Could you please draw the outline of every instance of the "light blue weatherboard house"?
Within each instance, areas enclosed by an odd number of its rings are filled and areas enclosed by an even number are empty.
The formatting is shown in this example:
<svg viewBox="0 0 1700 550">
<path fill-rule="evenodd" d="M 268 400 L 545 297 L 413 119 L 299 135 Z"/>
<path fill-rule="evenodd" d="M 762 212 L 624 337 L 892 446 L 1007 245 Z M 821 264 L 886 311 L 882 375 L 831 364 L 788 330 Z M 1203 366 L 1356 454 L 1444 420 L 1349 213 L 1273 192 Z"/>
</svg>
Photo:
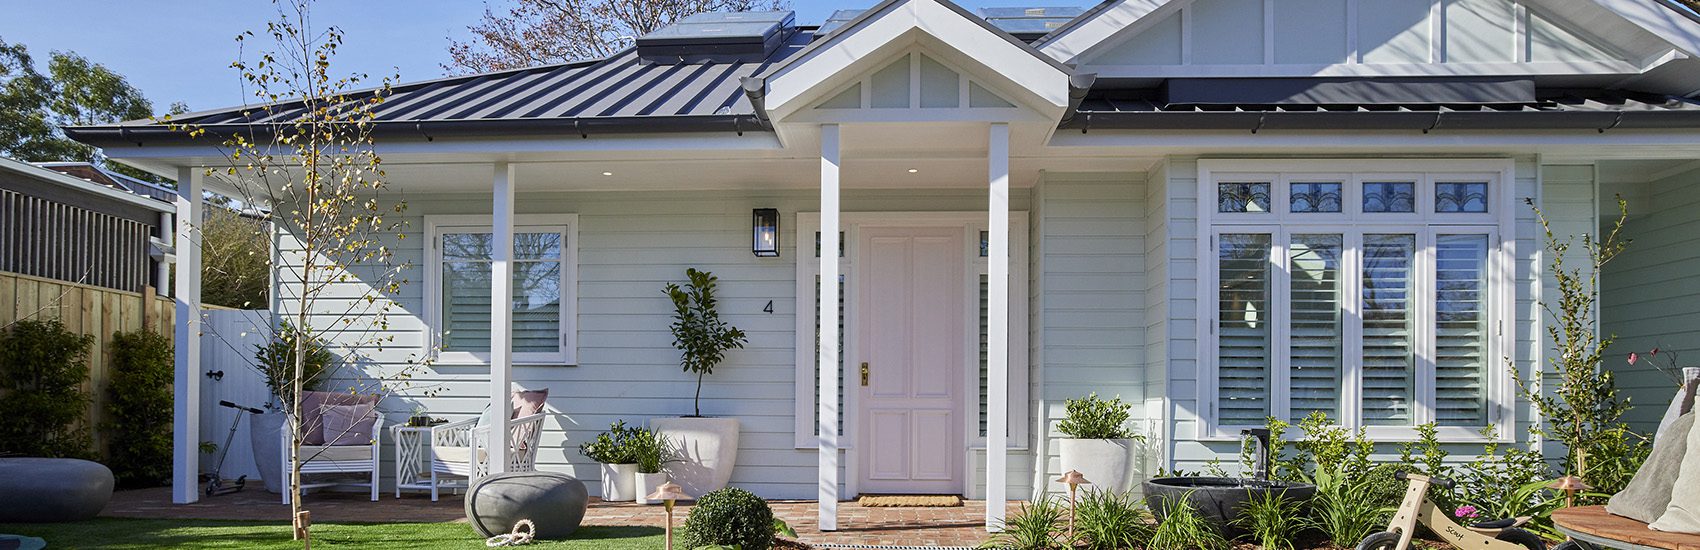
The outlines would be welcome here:
<svg viewBox="0 0 1700 550">
<path fill-rule="evenodd" d="M 814 27 L 794 24 L 789 14 L 710 15 L 658 32 L 612 58 L 401 85 L 380 109 L 376 132 L 394 193 L 407 199 L 411 226 L 397 253 L 418 267 L 396 300 L 395 345 L 362 358 L 373 369 L 432 353 L 437 362 L 418 379 L 444 391 L 406 397 L 440 416 L 475 417 L 491 401 L 506 407 L 508 384 L 551 391 L 537 468 L 598 477 L 575 447 L 610 422 L 689 414 L 694 378 L 678 369 L 662 286 L 693 266 L 720 276 L 725 320 L 750 332 L 750 342 L 706 380 L 704 414 L 736 419 L 742 430 L 731 482 L 769 498 L 820 499 L 823 529 L 838 528 L 836 501 L 869 492 L 940 493 L 987 499 L 987 522 L 1001 520 L 1003 502 L 1049 491 L 1058 471 L 1055 424 L 1065 399 L 1093 392 L 1134 402 L 1137 425 L 1152 441 L 1142 472 L 1234 462 L 1239 429 L 1320 410 L 1387 443 L 1411 439 L 1415 424 L 1438 422 L 1443 440 L 1478 450 L 1488 426 L 1505 442 L 1527 443 L 1532 410 L 1517 398 L 1506 364 L 1533 375 L 1550 357 L 1538 302 L 1553 295 L 1531 199 L 1563 234 L 1593 233 L 1615 216 L 1615 195 L 1628 199 L 1635 245 L 1604 274 L 1602 331 L 1620 335 L 1620 350 L 1700 348 L 1700 20 L 1669 0 L 1111 0 L 1085 10 L 968 11 L 945 0 L 890 0 Z M 219 158 L 208 144 L 144 121 L 67 130 L 120 161 L 179 179 L 186 197 L 227 184 L 201 173 Z M 443 280 L 445 234 L 558 235 L 559 253 L 514 260 L 550 263 L 559 279 L 519 288 L 464 288 L 508 278 L 513 262 L 495 262 L 491 276 Z M 178 500 L 193 501 L 197 418 L 178 416 Z M 1637 403 L 1664 403 L 1675 389 L 1663 376 L 1613 361 Z M 178 337 L 178 391 L 193 401 L 199 372 L 193 331 Z M 219 132 L 273 122 L 230 108 L 181 118 Z M 752 240 L 752 218 L 780 222 L 773 248 Z M 179 246 L 179 273 L 198 265 L 197 251 Z M 175 294 L 194 319 L 193 278 Z M 448 339 L 459 323 L 497 336 Z M 1650 429 L 1661 411 L 1640 407 L 1633 420 Z M 442 299 L 495 292 L 493 302 Z M 199 220 L 193 199 L 178 220 Z"/>
</svg>

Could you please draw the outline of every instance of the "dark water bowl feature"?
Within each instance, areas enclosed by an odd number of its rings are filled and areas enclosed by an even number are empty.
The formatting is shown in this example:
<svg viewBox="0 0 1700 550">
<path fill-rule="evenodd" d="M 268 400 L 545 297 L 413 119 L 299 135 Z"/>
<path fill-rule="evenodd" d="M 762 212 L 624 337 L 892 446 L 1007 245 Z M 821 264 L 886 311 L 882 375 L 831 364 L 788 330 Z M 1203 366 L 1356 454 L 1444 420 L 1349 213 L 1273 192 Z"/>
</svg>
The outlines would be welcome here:
<svg viewBox="0 0 1700 550">
<path fill-rule="evenodd" d="M 1265 498 L 1269 494 L 1278 494 L 1285 500 L 1303 502 L 1312 498 L 1317 490 L 1314 485 L 1301 483 L 1271 482 L 1240 478 L 1208 477 L 1171 477 L 1153 479 L 1143 482 L 1143 488 L 1149 505 L 1159 522 L 1165 519 L 1165 511 L 1181 498 L 1207 522 L 1214 526 L 1225 537 L 1236 537 L 1246 532 L 1237 521 L 1249 500 Z"/>
</svg>

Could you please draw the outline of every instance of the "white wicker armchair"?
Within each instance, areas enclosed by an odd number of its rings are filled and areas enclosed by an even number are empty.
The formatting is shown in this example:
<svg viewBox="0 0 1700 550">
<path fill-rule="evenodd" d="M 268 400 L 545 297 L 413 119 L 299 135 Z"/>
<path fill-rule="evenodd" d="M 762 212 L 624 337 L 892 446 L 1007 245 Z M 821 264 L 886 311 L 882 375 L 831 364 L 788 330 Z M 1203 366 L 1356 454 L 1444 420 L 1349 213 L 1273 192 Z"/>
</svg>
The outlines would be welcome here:
<svg viewBox="0 0 1700 550">
<path fill-rule="evenodd" d="M 431 473 L 432 501 L 438 501 L 440 488 L 465 488 L 473 482 L 489 473 L 488 454 L 490 427 L 481 417 L 434 426 L 431 431 Z M 544 412 L 509 420 L 511 446 L 507 456 L 507 471 L 534 471 Z M 463 479 L 443 479 L 445 475 Z"/>
<path fill-rule="evenodd" d="M 358 445 L 301 445 L 299 452 L 302 478 L 300 489 L 304 492 L 308 489 L 348 485 L 369 487 L 371 501 L 378 501 L 381 443 L 384 427 L 384 419 L 381 413 L 376 415 L 371 438 L 368 444 Z M 307 482 L 306 477 L 313 474 L 352 474 L 370 474 L 369 483 L 359 483 L 344 481 Z M 288 481 L 290 474 L 290 433 L 288 419 L 282 432 L 282 478 Z M 293 496 L 287 486 L 282 495 L 282 504 L 289 504 Z"/>
</svg>

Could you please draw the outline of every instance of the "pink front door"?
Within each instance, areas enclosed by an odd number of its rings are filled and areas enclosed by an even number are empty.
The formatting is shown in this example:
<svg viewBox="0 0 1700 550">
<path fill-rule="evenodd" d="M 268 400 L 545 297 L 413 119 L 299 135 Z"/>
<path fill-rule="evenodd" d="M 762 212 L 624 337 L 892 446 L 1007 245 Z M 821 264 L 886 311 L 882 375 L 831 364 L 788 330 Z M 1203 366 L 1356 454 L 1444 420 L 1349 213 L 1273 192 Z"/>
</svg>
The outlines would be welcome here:
<svg viewBox="0 0 1700 550">
<path fill-rule="evenodd" d="M 965 312 L 967 301 L 965 279 L 967 266 L 964 230 L 960 227 L 868 227 L 861 230 L 858 325 L 859 360 L 866 363 L 866 379 L 857 378 L 858 405 L 860 493 L 958 494 L 962 491 L 964 452 L 963 423 L 964 366 L 967 359 Z"/>
</svg>

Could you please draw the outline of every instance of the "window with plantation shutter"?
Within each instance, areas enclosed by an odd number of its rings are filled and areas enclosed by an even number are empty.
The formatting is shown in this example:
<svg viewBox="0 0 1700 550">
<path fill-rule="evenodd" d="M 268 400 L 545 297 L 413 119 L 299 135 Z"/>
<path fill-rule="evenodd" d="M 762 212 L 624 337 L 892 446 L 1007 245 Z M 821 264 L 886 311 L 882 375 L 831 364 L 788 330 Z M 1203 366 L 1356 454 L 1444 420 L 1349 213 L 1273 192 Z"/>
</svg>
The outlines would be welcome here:
<svg viewBox="0 0 1700 550">
<path fill-rule="evenodd" d="M 1362 417 L 1366 425 L 1411 425 L 1414 417 L 1412 407 L 1415 396 L 1415 353 L 1413 320 L 1415 235 L 1370 234 L 1363 237 L 1363 262 L 1361 281 L 1362 349 Z"/>
<path fill-rule="evenodd" d="M 1486 423 L 1487 411 L 1486 371 L 1490 360 L 1488 353 L 1488 282 L 1489 234 L 1442 234 L 1437 237 L 1435 248 L 1435 374 L 1436 378 L 1435 419 L 1438 424 L 1452 426 L 1479 426 Z"/>
<path fill-rule="evenodd" d="M 839 307 L 837 320 L 838 326 L 838 384 L 841 389 L 847 389 L 844 385 L 844 367 L 845 307 L 845 276 L 840 274 L 838 300 Z M 818 357 L 820 342 L 820 305 L 817 299 L 814 306 L 815 342 L 815 353 Z M 844 397 L 845 391 L 841 391 L 838 397 L 838 414 L 837 423 L 841 434 L 844 427 Z M 819 369 L 813 369 L 815 386 L 814 391 L 815 399 L 818 404 L 820 396 L 820 376 Z M 818 429 L 820 418 L 819 409 L 814 407 L 815 434 L 820 434 Z M 820 275 L 815 275 L 814 280 L 816 296 L 820 295 Z"/>
<path fill-rule="evenodd" d="M 1270 236 L 1257 234 L 1224 234 L 1219 237 L 1218 255 L 1219 275 L 1218 373 L 1221 389 L 1220 402 L 1222 422 L 1237 425 L 1258 425 L 1269 415 L 1269 379 L 1271 372 L 1272 326 L 1270 322 L 1271 304 Z"/>
<path fill-rule="evenodd" d="M 1343 321 L 1341 264 L 1344 240 L 1341 234 L 1294 234 L 1288 247 L 1289 299 L 1290 308 L 1288 318 L 1290 379 L 1291 389 L 1289 418 L 1300 418 L 1319 410 L 1333 418 L 1340 418 L 1338 406 L 1341 397 L 1344 329 Z"/>
<path fill-rule="evenodd" d="M 1507 160 L 1222 160 L 1199 160 L 1200 215 L 1210 239 L 1200 239 L 1200 307 L 1210 318 L 1200 320 L 1200 399 L 1206 403 L 1202 436 L 1232 438 L 1240 429 L 1263 426 L 1270 417 L 1293 423 L 1319 412 L 1347 429 L 1364 429 L 1371 437 L 1414 438 L 1416 426 L 1433 422 L 1444 441 L 1480 439 L 1483 428 L 1495 428 L 1502 437 L 1514 430 L 1512 381 L 1506 369 L 1494 366 L 1516 352 L 1504 323 L 1514 318 L 1514 199 L 1506 195 L 1513 167 Z M 1241 207 L 1269 203 L 1282 208 Z"/>
<path fill-rule="evenodd" d="M 464 217 L 456 216 L 430 220 L 432 261 L 436 264 L 427 270 L 428 287 L 432 289 L 431 307 L 438 361 L 449 363 L 487 363 L 491 337 L 490 316 L 492 303 L 493 241 L 487 218 L 481 221 L 486 225 L 471 225 Z M 516 362 L 538 364 L 573 364 L 571 274 L 573 253 L 569 225 L 516 225 L 513 253 L 512 351 Z"/>
</svg>

